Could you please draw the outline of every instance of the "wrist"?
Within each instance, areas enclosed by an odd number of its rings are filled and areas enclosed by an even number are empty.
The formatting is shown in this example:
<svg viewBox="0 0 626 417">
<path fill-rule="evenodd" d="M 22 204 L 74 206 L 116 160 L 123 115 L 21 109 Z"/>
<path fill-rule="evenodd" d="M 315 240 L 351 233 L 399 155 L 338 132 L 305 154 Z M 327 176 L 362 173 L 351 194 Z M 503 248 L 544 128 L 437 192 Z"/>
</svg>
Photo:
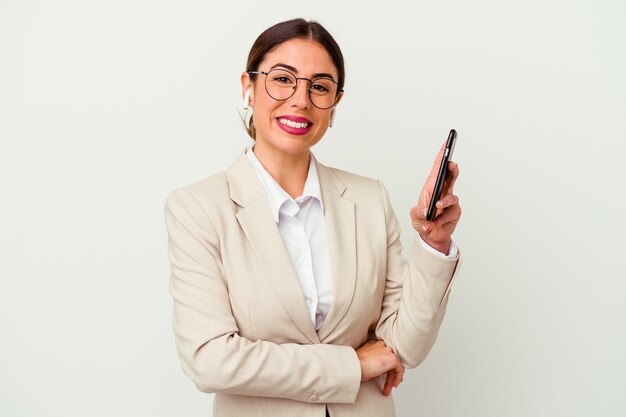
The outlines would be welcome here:
<svg viewBox="0 0 626 417">
<path fill-rule="evenodd" d="M 451 247 L 452 240 L 453 239 L 449 238 L 444 241 L 436 241 L 421 233 L 419 233 L 420 238 L 428 245 L 432 248 L 439 252 L 443 253 L 444 255 L 448 255 Z"/>
</svg>

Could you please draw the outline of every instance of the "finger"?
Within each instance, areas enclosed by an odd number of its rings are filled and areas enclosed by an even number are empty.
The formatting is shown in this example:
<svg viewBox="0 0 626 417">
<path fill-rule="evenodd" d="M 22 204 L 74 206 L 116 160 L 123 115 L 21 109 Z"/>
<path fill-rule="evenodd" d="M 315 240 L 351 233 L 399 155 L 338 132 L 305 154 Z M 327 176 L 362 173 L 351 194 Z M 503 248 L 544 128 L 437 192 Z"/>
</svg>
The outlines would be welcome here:
<svg viewBox="0 0 626 417">
<path fill-rule="evenodd" d="M 453 188 L 459 176 L 460 170 L 459 172 L 459 167 L 457 163 L 450 161 L 449 164 L 450 181 L 450 183 L 449 192 L 452 193 Z M 451 163 L 452 166 L 450 166 Z"/>
<path fill-rule="evenodd" d="M 420 207 L 416 206 L 411 209 L 411 217 L 414 224 L 421 224 L 426 223 L 426 219 L 428 211 L 428 208 L 424 207 Z M 440 215 L 443 211 L 443 209 L 440 209 L 438 205 L 436 205 L 435 210 L 435 218 Z"/>
<path fill-rule="evenodd" d="M 419 227 L 424 231 L 424 232 L 429 233 L 434 229 L 433 221 L 428 221 L 426 222 Z"/>
<path fill-rule="evenodd" d="M 457 195 L 451 194 L 446 194 L 448 195 L 444 195 L 436 204 L 437 209 L 443 209 L 450 206 L 457 204 L 458 204 L 459 199 Z"/>
<path fill-rule="evenodd" d="M 418 233 L 425 232 L 430 232 L 432 229 L 432 224 L 426 220 L 426 213 L 427 209 L 423 208 L 413 207 L 411 210 L 411 218 L 412 224 L 414 228 Z"/>
<path fill-rule="evenodd" d="M 453 193 L 453 189 L 457 179 L 459 175 L 459 169 L 457 164 L 449 160 L 448 165 L 448 172 L 446 176 L 446 180 L 444 181 L 444 185 L 442 189 L 442 196 L 449 193 Z"/>
<path fill-rule="evenodd" d="M 457 204 L 447 208 L 440 216 L 430 222 L 432 227 L 432 229 L 440 227 L 448 223 L 453 221 L 457 222 L 460 218 L 461 212 L 460 206 Z"/>
<path fill-rule="evenodd" d="M 400 365 L 397 369 L 396 367 L 395 377 L 393 382 L 393 386 L 396 387 L 403 381 L 403 378 L 405 370 L 404 366 Z"/>
<path fill-rule="evenodd" d="M 387 373 L 386 379 L 383 390 L 383 394 L 386 396 L 390 395 L 391 392 L 394 385 L 396 371 L 392 370 Z"/>
<path fill-rule="evenodd" d="M 423 207 L 415 206 L 411 208 L 410 212 L 410 216 L 413 222 L 425 221 L 427 209 Z"/>
<path fill-rule="evenodd" d="M 439 209 L 437 216 L 433 220 L 425 222 L 419 227 L 423 230 L 428 233 L 432 232 L 433 230 L 442 226 L 452 221 L 458 221 L 461 213 L 458 203 L 440 211 Z M 439 214 L 439 210 L 441 213 Z"/>
</svg>

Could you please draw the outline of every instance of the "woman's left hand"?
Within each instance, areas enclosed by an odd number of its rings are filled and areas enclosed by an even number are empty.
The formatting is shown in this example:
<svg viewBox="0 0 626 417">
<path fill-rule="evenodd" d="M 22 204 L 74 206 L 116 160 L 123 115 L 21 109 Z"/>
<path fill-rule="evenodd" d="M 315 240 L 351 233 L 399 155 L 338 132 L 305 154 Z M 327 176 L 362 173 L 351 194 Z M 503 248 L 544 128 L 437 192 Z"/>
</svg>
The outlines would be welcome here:
<svg viewBox="0 0 626 417">
<path fill-rule="evenodd" d="M 417 205 L 411 209 L 410 213 L 412 224 L 415 229 L 423 240 L 432 247 L 440 252 L 448 254 L 451 243 L 451 236 L 455 229 L 461 215 L 461 209 L 459 205 L 459 197 L 453 194 L 453 188 L 459 173 L 458 164 L 448 161 L 448 173 L 442 191 L 440 199 L 436 202 L 436 215 L 434 219 L 430 221 L 426 221 L 426 215 L 445 148 L 445 141 L 436 158 L 430 173 L 422 189 Z"/>
</svg>

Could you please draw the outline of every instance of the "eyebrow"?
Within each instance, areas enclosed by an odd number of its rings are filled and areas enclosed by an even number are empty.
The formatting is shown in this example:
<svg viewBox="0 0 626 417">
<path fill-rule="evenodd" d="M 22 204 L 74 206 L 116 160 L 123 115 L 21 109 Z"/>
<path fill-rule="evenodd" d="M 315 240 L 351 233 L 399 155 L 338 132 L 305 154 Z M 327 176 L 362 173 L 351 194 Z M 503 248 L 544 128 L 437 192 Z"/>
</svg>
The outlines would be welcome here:
<svg viewBox="0 0 626 417">
<path fill-rule="evenodd" d="M 281 63 L 277 63 L 269 69 L 272 70 L 278 67 L 282 67 L 291 71 L 297 74 L 298 72 L 296 68 L 290 65 L 285 64 Z M 334 81 L 335 81 L 333 76 L 331 74 L 327 73 L 314 73 L 316 74 L 312 74 L 312 79 L 323 77 L 325 78 L 329 78 Z"/>
</svg>

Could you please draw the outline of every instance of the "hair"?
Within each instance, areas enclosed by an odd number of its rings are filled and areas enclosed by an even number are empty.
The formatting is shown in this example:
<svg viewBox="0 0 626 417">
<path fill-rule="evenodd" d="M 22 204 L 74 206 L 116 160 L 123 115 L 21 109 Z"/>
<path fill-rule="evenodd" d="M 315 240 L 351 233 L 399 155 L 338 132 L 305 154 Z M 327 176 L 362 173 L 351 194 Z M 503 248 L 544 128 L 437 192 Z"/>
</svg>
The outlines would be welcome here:
<svg viewBox="0 0 626 417">
<path fill-rule="evenodd" d="M 252 46 L 247 59 L 246 71 L 257 71 L 259 65 L 268 53 L 281 44 L 292 39 L 307 39 L 319 43 L 329 54 L 338 72 L 338 94 L 343 88 L 345 80 L 345 69 L 343 56 L 338 44 L 331 35 L 320 23 L 310 20 L 310 21 L 300 18 L 296 18 L 291 20 L 280 22 L 270 27 L 260 34 Z M 246 129 L 253 140 L 256 136 L 256 130 L 253 124 L 253 115 L 250 121 L 250 127 Z M 254 83 L 257 78 L 257 74 L 250 74 L 250 78 Z"/>
</svg>

